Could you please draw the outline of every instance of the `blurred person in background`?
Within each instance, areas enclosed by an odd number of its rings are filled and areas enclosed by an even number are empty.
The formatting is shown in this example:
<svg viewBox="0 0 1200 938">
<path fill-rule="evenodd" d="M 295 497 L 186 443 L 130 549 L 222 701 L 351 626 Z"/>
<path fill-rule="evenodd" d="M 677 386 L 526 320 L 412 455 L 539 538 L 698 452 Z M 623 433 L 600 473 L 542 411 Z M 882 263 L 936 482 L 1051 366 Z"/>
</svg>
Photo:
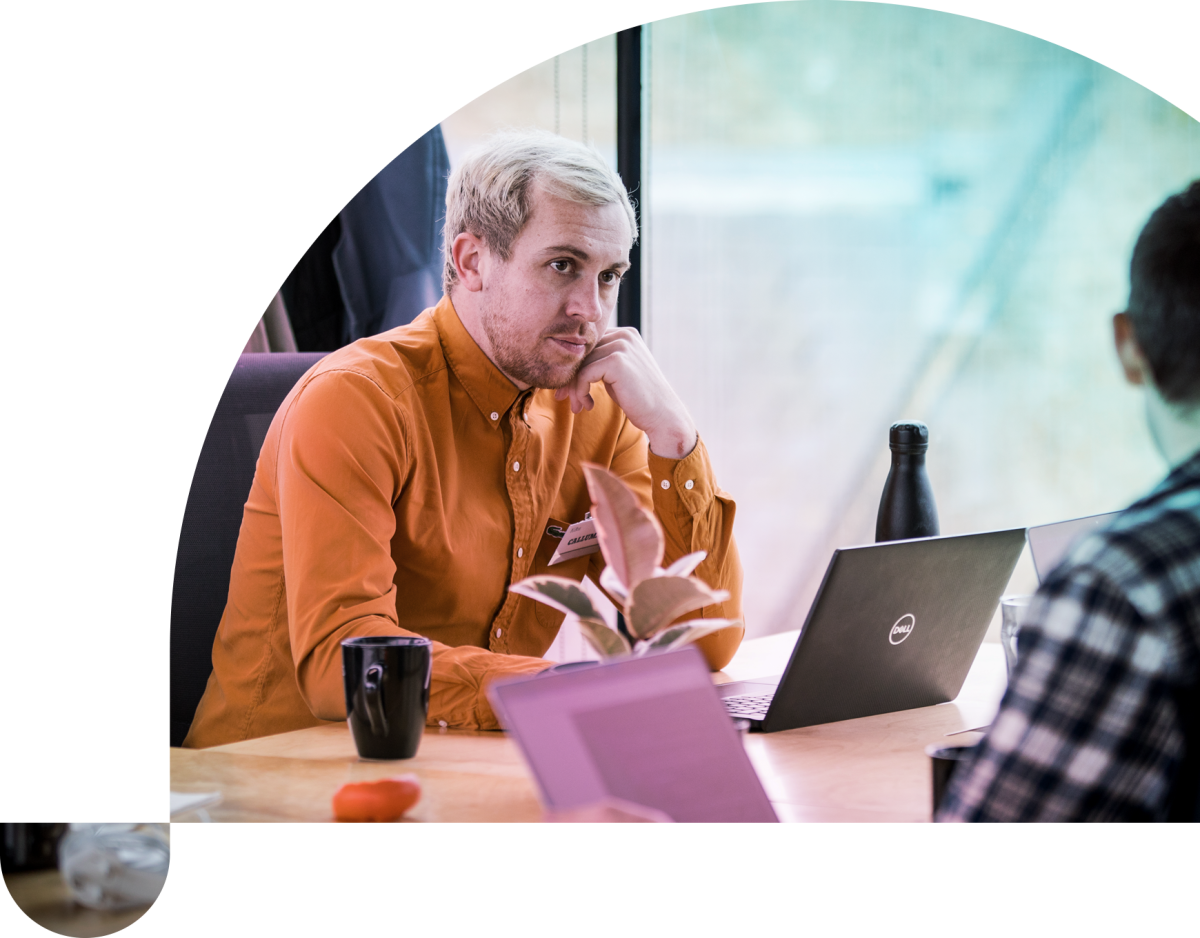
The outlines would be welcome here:
<svg viewBox="0 0 1200 938">
<path fill-rule="evenodd" d="M 435 126 L 392 160 L 347 203 L 302 256 L 277 292 L 244 348 L 244 353 L 333 351 L 356 340 L 407 324 L 438 301 L 442 276 L 442 231 L 449 160 L 440 126 Z"/>
<path fill-rule="evenodd" d="M 434 305 L 442 291 L 442 226 L 450 164 L 440 125 L 433 126 L 387 162 L 329 221 L 285 277 L 280 291 L 300 351 L 333 351 L 361 338 L 409 324 L 425 309 Z"/>
<path fill-rule="evenodd" d="M 1147 421 L 1155 444 L 1171 469 L 1166 479 L 1122 513 L 1106 528 L 1080 542 L 1047 578 L 1033 600 L 1019 634 L 1017 664 L 991 729 L 969 758 L 957 767 L 936 819 L 940 821 L 1197 820 L 1200 789 L 1200 184 L 1200 180 L 1156 209 L 1141 233 L 1131 259 L 1129 308 L 1113 318 L 1116 350 L 1127 381 L 1144 388 Z"/>
</svg>

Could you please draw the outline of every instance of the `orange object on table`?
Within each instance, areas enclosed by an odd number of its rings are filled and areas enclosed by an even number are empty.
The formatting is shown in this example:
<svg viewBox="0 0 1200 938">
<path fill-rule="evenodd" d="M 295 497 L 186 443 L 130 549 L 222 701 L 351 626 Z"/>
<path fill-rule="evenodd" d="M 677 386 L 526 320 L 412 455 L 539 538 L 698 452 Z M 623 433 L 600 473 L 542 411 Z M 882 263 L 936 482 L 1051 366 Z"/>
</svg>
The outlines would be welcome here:
<svg viewBox="0 0 1200 938">
<path fill-rule="evenodd" d="M 347 822 L 388 822 L 397 820 L 419 801 L 421 791 L 419 779 L 414 775 L 410 774 L 397 777 L 343 784 L 334 795 L 332 801 L 333 812 L 336 820 Z"/>
</svg>

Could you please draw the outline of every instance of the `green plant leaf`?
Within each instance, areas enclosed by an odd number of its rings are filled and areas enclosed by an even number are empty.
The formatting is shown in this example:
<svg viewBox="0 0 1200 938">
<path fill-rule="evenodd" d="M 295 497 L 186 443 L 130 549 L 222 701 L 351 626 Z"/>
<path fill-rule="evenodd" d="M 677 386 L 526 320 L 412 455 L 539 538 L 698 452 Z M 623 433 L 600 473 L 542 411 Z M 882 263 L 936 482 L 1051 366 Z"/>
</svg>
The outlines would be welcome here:
<svg viewBox="0 0 1200 938">
<path fill-rule="evenodd" d="M 632 490 L 618 477 L 605 468 L 585 463 L 584 470 L 592 503 L 592 514 L 604 559 L 629 594 L 643 580 L 654 576 L 661 563 L 664 550 L 664 540 L 660 524 L 654 514 L 642 507 Z"/>
<path fill-rule="evenodd" d="M 674 562 L 664 571 L 664 575 L 669 576 L 687 576 L 691 574 L 707 555 L 706 551 L 702 550 L 685 555 Z"/>
<path fill-rule="evenodd" d="M 631 634 L 638 639 L 649 639 L 675 621 L 679 616 L 705 606 L 717 604 L 729 598 L 729 593 L 723 590 L 715 591 L 696 578 L 659 576 L 642 581 L 632 592 L 627 608 L 626 622 Z"/>
<path fill-rule="evenodd" d="M 667 628 L 650 641 L 639 643 L 638 655 L 654 651 L 665 651 L 674 649 L 695 641 L 707 635 L 726 628 L 743 624 L 738 620 L 716 619 L 700 619 L 681 623 Z"/>
<path fill-rule="evenodd" d="M 596 651 L 605 659 L 621 657 L 630 655 L 632 650 L 626 638 L 599 619 L 581 618 L 578 620 L 582 635 Z"/>
<path fill-rule="evenodd" d="M 549 575 L 540 575 L 526 578 L 510 587 L 510 591 L 524 595 L 581 618 L 602 619 L 588 596 L 577 582 L 567 578 Z"/>
</svg>

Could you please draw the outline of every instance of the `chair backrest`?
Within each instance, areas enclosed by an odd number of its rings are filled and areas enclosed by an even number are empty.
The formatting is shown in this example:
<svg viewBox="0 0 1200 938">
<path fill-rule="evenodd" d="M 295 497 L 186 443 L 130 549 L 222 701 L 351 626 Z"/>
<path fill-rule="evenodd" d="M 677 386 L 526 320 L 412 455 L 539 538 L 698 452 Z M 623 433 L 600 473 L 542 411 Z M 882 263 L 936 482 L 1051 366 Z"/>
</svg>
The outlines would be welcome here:
<svg viewBox="0 0 1200 938">
<path fill-rule="evenodd" d="M 210 425 L 193 478 L 182 525 L 174 578 L 171 621 L 171 746 L 179 746 L 186 735 L 212 668 L 212 647 L 227 598 L 231 567 L 245 506 L 263 439 L 278 407 L 303 374 L 326 353 L 259 353 L 242 355 L 227 384 Z"/>
</svg>

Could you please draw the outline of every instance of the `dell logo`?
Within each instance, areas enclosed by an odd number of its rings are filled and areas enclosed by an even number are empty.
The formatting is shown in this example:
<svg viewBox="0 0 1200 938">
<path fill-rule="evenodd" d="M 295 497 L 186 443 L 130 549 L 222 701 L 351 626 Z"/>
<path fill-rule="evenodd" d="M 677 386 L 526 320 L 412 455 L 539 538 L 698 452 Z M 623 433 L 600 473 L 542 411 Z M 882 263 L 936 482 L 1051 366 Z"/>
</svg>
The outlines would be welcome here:
<svg viewBox="0 0 1200 938">
<path fill-rule="evenodd" d="M 906 614 L 896 621 L 889 634 L 889 642 L 894 645 L 898 645 L 909 637 L 915 625 L 915 617 L 911 614 Z"/>
</svg>

